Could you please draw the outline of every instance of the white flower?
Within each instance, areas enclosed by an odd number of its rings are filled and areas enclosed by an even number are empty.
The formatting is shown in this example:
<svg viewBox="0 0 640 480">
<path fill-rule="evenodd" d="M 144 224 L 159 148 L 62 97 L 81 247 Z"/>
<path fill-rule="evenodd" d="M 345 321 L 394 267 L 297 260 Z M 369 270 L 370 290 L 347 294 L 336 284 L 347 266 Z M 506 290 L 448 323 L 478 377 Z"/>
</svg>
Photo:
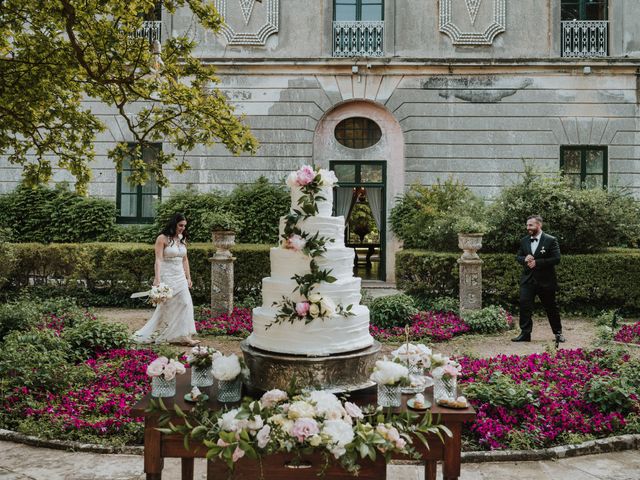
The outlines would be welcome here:
<svg viewBox="0 0 640 480">
<path fill-rule="evenodd" d="M 264 426 L 264 422 L 261 416 L 260 415 L 256 415 L 253 420 L 247 420 L 246 422 L 246 426 L 249 430 L 254 431 L 260 430 Z"/>
<path fill-rule="evenodd" d="M 344 407 L 346 412 L 350 417 L 355 418 L 361 419 L 365 417 L 364 416 L 362 410 L 355 404 L 351 402 L 345 402 Z"/>
<path fill-rule="evenodd" d="M 176 363 L 172 360 L 171 362 L 164 367 L 164 372 L 163 372 L 165 380 L 171 380 L 175 378 L 177 372 Z"/>
<path fill-rule="evenodd" d="M 212 370 L 214 377 L 219 380 L 226 381 L 234 380 L 241 372 L 241 367 L 239 359 L 236 354 L 230 354 L 232 355 L 218 357 L 213 361 Z"/>
<path fill-rule="evenodd" d="M 322 316 L 325 317 L 329 317 L 335 315 L 337 308 L 337 306 L 333 300 L 329 298 L 325 297 L 326 298 L 323 298 L 321 302 L 321 306 Z"/>
<path fill-rule="evenodd" d="M 309 443 L 309 444 L 314 447 L 320 446 L 322 439 L 320 435 L 314 435 L 308 439 Z"/>
<path fill-rule="evenodd" d="M 278 389 L 274 389 L 267 392 L 261 397 L 260 402 L 263 408 L 270 408 L 274 406 L 278 403 L 288 399 L 287 393 Z"/>
<path fill-rule="evenodd" d="M 332 186 L 339 181 L 334 172 L 334 171 L 324 169 L 320 169 L 319 172 L 318 172 L 321 178 L 320 184 L 324 186 Z"/>
<path fill-rule="evenodd" d="M 261 430 L 257 433 L 256 438 L 258 442 L 258 447 L 261 448 L 265 448 L 268 444 L 270 440 L 271 427 L 268 425 L 264 425 Z"/>
<path fill-rule="evenodd" d="M 318 303 L 322 301 L 322 296 L 318 293 L 312 293 L 308 298 L 309 302 L 314 303 Z"/>
<path fill-rule="evenodd" d="M 431 372 L 433 378 L 437 378 L 438 379 L 443 377 L 444 371 L 443 367 L 435 367 Z"/>
<path fill-rule="evenodd" d="M 184 365 L 180 362 L 172 359 L 169 364 L 173 364 L 175 369 L 175 373 L 181 375 L 185 373 L 186 373 L 186 369 Z"/>
<path fill-rule="evenodd" d="M 376 365 L 374 370 L 370 377 L 370 379 L 378 384 L 391 385 L 397 384 L 403 379 L 408 378 L 408 369 L 403 365 L 393 362 L 385 360 L 376 361 Z"/>
<path fill-rule="evenodd" d="M 288 411 L 288 416 L 290 419 L 307 418 L 313 418 L 316 412 L 314 407 L 310 403 L 303 401 L 296 401 L 291 404 Z"/>
<path fill-rule="evenodd" d="M 441 354 L 437 353 L 432 355 L 431 361 L 432 363 L 432 367 L 436 367 L 443 366 L 449 362 L 449 357 L 447 357 Z"/>
<path fill-rule="evenodd" d="M 299 252 L 305 248 L 306 244 L 306 240 L 299 235 L 293 234 L 286 240 L 285 244 L 285 248 L 293 250 Z"/>
<path fill-rule="evenodd" d="M 346 452 L 345 446 L 353 441 L 354 437 L 354 433 L 351 425 L 341 420 L 326 420 L 323 426 L 322 433 L 330 438 L 329 445 L 330 443 L 329 451 L 333 454 L 335 458 L 338 458 Z"/>
<path fill-rule="evenodd" d="M 320 313 L 320 309 L 318 305 L 314 303 L 310 305 L 309 309 L 309 313 L 313 319 L 318 317 Z"/>
<path fill-rule="evenodd" d="M 239 429 L 239 421 L 235 418 L 239 411 L 239 409 L 232 409 L 221 416 L 218 420 L 218 424 L 222 430 L 231 432 Z"/>
<path fill-rule="evenodd" d="M 294 171 L 289 174 L 286 181 L 286 184 L 291 188 L 298 186 L 297 179 L 297 172 Z"/>
<path fill-rule="evenodd" d="M 328 419 L 334 420 L 342 418 L 346 413 L 339 399 L 332 393 L 324 391 L 311 391 L 308 396 L 310 401 L 315 404 L 317 413 L 319 416 L 323 416 Z"/>
<path fill-rule="evenodd" d="M 151 377 L 155 377 L 160 376 L 163 372 L 165 367 L 168 363 L 168 357 L 160 356 L 151 362 L 147 367 L 146 371 L 147 375 Z"/>
<path fill-rule="evenodd" d="M 238 446 L 236 446 L 236 448 L 233 453 L 232 456 L 232 460 L 234 463 L 236 462 L 245 455 L 245 451 L 243 450 Z"/>
<path fill-rule="evenodd" d="M 427 369 L 431 364 L 431 359 L 432 351 L 423 344 L 414 345 L 410 343 L 408 345 L 404 344 L 392 352 L 393 358 L 399 358 L 403 363 L 407 363 L 410 365 L 419 365 Z"/>
</svg>

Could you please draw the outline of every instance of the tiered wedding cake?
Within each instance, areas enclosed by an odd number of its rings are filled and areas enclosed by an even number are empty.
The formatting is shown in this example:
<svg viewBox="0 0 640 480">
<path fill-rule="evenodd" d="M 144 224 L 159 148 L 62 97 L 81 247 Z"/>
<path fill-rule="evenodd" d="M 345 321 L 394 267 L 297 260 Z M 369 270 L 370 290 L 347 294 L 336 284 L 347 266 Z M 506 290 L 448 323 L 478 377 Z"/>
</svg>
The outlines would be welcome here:
<svg viewBox="0 0 640 480">
<path fill-rule="evenodd" d="M 373 339 L 369 333 L 369 309 L 359 304 L 361 279 L 353 276 L 354 251 L 344 246 L 344 217 L 332 217 L 332 187 L 337 180 L 333 172 L 306 166 L 290 175 L 287 182 L 291 189 L 291 213 L 281 219 L 279 227 L 280 245 L 270 250 L 271 276 L 263 279 L 262 288 L 263 305 L 253 310 L 253 332 L 247 341 L 252 347 L 271 352 L 312 356 L 322 356 L 358 350 L 373 345 Z"/>
</svg>

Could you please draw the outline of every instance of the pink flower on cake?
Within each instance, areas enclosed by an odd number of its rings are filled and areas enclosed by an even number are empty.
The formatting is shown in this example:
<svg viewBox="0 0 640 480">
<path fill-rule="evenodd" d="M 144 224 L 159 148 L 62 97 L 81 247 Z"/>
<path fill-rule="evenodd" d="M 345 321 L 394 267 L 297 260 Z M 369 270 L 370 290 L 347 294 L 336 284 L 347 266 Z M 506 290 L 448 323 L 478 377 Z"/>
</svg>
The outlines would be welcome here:
<svg viewBox="0 0 640 480">
<path fill-rule="evenodd" d="M 308 438 L 319 433 L 319 428 L 317 423 L 314 419 L 310 418 L 299 418 L 294 424 L 291 431 L 291 435 L 296 438 L 300 442 L 304 442 Z"/>
<path fill-rule="evenodd" d="M 303 186 L 310 184 L 314 179 L 316 175 L 314 169 L 310 166 L 306 165 L 297 171 L 297 181 L 298 185 Z"/>
<path fill-rule="evenodd" d="M 308 302 L 298 302 L 300 303 L 296 303 L 296 313 L 301 317 L 305 317 L 309 311 L 310 305 Z"/>
<path fill-rule="evenodd" d="M 297 234 L 292 234 L 285 242 L 284 247 L 298 252 L 302 251 L 306 245 L 306 240 Z"/>
</svg>

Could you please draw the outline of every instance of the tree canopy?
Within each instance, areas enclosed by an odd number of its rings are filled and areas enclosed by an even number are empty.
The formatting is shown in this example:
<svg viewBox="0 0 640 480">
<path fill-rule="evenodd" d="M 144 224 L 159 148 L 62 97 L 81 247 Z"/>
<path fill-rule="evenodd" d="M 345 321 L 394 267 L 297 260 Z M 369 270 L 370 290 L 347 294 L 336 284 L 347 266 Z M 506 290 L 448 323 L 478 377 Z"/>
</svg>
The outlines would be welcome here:
<svg viewBox="0 0 640 480">
<path fill-rule="evenodd" d="M 133 152 L 127 142 L 118 143 L 107 153 L 119 171 L 126 156 L 130 156 L 134 183 L 145 183 L 152 174 L 163 187 L 169 184 L 162 167 L 170 165 L 178 171 L 185 171 L 189 166 L 180 155 L 199 145 L 209 146 L 219 142 L 235 154 L 256 152 L 257 142 L 221 91 L 214 87 L 218 81 L 211 68 L 192 55 L 196 43 L 186 36 L 173 36 L 163 42 L 161 50 L 139 34 L 145 15 L 155 8 L 155 0 L 1 0 L 0 5 L 0 155 L 6 155 L 11 163 L 22 166 L 25 183 L 31 186 L 51 180 L 54 165 L 69 171 L 76 178 L 76 191 L 86 193 L 91 176 L 90 162 L 95 158 L 94 139 L 107 127 L 83 101 L 93 99 L 107 104 L 125 127 L 125 134 L 136 146 Z M 204 0 L 165 0 L 162 7 L 170 13 L 187 6 L 201 26 L 217 33 L 223 20 L 211 3 Z M 178 154 L 161 152 L 151 161 L 142 161 L 141 148 L 160 141 L 169 142 Z"/>
</svg>

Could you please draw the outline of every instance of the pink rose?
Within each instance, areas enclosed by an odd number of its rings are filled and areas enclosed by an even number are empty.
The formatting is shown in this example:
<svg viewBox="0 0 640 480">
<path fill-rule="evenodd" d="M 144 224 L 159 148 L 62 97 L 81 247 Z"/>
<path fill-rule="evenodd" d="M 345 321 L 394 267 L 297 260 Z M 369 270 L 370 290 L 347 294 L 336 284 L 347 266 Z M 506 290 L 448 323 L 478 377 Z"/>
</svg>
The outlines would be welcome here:
<svg viewBox="0 0 640 480">
<path fill-rule="evenodd" d="M 316 174 L 312 167 L 307 165 L 303 167 L 297 171 L 297 181 L 298 185 L 303 186 L 307 185 L 313 181 L 316 175 Z"/>
<path fill-rule="evenodd" d="M 286 240 L 285 244 L 285 248 L 293 250 L 299 252 L 305 248 L 306 244 L 306 240 L 297 234 L 293 234 Z"/>
<path fill-rule="evenodd" d="M 398 431 L 395 427 L 391 427 L 388 429 L 387 436 L 388 440 L 392 442 L 396 442 L 401 439 Z"/>
<path fill-rule="evenodd" d="M 298 418 L 295 422 L 291 430 L 291 435 L 295 437 L 299 442 L 302 442 L 309 437 L 310 437 L 319 433 L 319 429 L 318 425 L 316 421 L 310 418 Z"/>
<path fill-rule="evenodd" d="M 348 415 L 353 418 L 360 418 L 358 419 L 364 418 L 364 416 L 362 411 L 358 406 L 353 403 L 349 402 L 345 402 L 344 407 Z"/>
<path fill-rule="evenodd" d="M 305 317 L 309 311 L 310 305 L 308 302 L 300 302 L 296 304 L 295 310 L 299 317 Z"/>
<path fill-rule="evenodd" d="M 282 401 L 287 400 L 288 396 L 286 392 L 278 389 L 274 389 L 269 391 L 268 391 L 261 397 L 260 402 L 263 408 L 270 408 Z"/>
<path fill-rule="evenodd" d="M 176 366 L 174 362 L 171 362 L 165 366 L 164 369 L 164 376 L 165 380 L 171 380 L 175 378 L 177 371 L 177 370 Z"/>
<path fill-rule="evenodd" d="M 232 455 L 232 460 L 234 463 L 236 462 L 245 455 L 245 451 L 243 450 L 238 446 L 237 446 Z"/>
<path fill-rule="evenodd" d="M 166 357 L 159 357 L 151 362 L 147 367 L 146 372 L 148 376 L 153 377 L 157 377 L 163 374 L 164 368 L 168 361 Z"/>
<path fill-rule="evenodd" d="M 451 377 L 457 377 L 459 373 L 458 369 L 453 365 L 449 364 L 445 366 L 444 365 L 443 371 L 444 375 L 447 375 Z"/>
</svg>

